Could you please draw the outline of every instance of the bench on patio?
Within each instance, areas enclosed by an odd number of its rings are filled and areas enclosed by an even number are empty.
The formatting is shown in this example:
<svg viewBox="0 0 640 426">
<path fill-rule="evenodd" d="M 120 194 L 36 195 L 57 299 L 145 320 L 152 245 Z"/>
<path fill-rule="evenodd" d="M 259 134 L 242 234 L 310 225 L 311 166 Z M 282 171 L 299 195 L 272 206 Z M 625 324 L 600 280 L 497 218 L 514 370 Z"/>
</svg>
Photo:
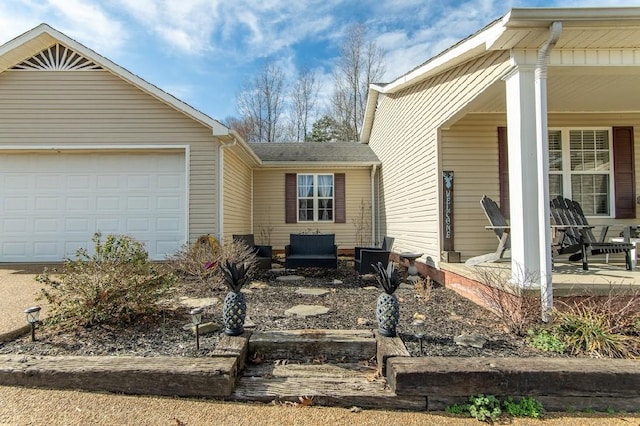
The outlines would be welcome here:
<svg viewBox="0 0 640 426">
<path fill-rule="evenodd" d="M 290 234 L 290 244 L 285 246 L 285 268 L 293 269 L 303 267 L 319 267 L 337 269 L 337 247 L 335 244 L 335 234 Z"/>
</svg>

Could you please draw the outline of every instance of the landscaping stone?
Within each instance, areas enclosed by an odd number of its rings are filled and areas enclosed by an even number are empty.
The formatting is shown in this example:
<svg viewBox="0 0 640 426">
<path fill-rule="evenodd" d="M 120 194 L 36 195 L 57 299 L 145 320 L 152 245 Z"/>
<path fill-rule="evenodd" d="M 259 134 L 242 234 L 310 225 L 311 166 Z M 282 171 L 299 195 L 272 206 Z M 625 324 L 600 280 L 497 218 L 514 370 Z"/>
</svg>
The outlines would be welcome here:
<svg viewBox="0 0 640 426">
<path fill-rule="evenodd" d="M 249 317 L 247 316 L 245 319 L 244 328 L 255 328 L 256 326 L 255 322 Z"/>
<path fill-rule="evenodd" d="M 367 287 L 362 287 L 363 290 L 371 291 L 378 290 L 378 287 L 374 286 L 365 286 Z"/>
<path fill-rule="evenodd" d="M 285 311 L 285 316 L 299 316 L 304 317 L 322 315 L 329 313 L 329 309 L 323 306 L 317 305 L 297 305 Z"/>
<path fill-rule="evenodd" d="M 486 343 L 486 339 L 484 337 L 477 335 L 461 334 L 461 335 L 454 337 L 454 341 L 457 345 L 464 346 L 470 346 L 476 348 L 483 348 L 484 344 Z"/>
<path fill-rule="evenodd" d="M 183 306 L 191 308 L 204 308 L 217 305 L 220 303 L 220 299 L 212 297 L 210 298 L 198 298 L 184 297 L 180 297 L 179 302 Z"/>
<path fill-rule="evenodd" d="M 330 292 L 329 291 L 325 289 L 319 288 L 300 288 L 295 291 L 296 294 L 304 295 L 317 296 L 321 296 L 325 295 Z"/>
<path fill-rule="evenodd" d="M 284 282 L 292 282 L 305 280 L 303 276 L 293 275 L 284 275 L 276 278 L 277 281 Z"/>
<path fill-rule="evenodd" d="M 358 318 L 357 320 L 357 324 L 360 326 L 373 325 L 373 321 L 370 319 L 362 318 Z"/>
<path fill-rule="evenodd" d="M 339 285 L 343 284 L 343 281 L 338 279 L 334 279 L 332 282 L 333 285 Z"/>
<path fill-rule="evenodd" d="M 376 277 L 375 274 L 371 273 L 367 274 L 363 274 L 359 276 L 360 279 L 366 281 L 375 281 Z"/>
<path fill-rule="evenodd" d="M 250 289 L 264 289 L 269 287 L 270 286 L 266 283 L 262 281 L 252 281 L 248 287 Z"/>
<path fill-rule="evenodd" d="M 407 290 L 412 290 L 415 288 L 414 284 L 403 282 L 399 285 L 399 287 L 397 288 Z"/>
</svg>

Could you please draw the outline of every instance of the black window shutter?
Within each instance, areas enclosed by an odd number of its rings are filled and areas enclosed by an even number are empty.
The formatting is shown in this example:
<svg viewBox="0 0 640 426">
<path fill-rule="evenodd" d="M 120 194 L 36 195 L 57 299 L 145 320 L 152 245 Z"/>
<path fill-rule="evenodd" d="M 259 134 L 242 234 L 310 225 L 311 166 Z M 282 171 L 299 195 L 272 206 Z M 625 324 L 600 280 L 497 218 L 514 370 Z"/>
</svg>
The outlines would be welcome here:
<svg viewBox="0 0 640 426">
<path fill-rule="evenodd" d="M 346 210 L 345 187 L 345 173 L 339 173 L 334 175 L 335 195 L 335 223 L 346 223 Z"/>
<path fill-rule="evenodd" d="M 635 181 L 635 168 L 633 127 L 613 127 L 613 152 L 614 174 L 615 202 L 615 217 L 620 219 L 625 218 L 636 218 Z"/>
<path fill-rule="evenodd" d="M 500 209 L 504 217 L 508 219 L 510 217 L 509 202 L 509 181 L 508 158 L 507 131 L 507 127 L 498 127 L 498 145 L 499 177 Z"/>
<path fill-rule="evenodd" d="M 285 223 L 297 223 L 297 178 L 295 173 L 286 173 L 285 178 Z"/>
</svg>

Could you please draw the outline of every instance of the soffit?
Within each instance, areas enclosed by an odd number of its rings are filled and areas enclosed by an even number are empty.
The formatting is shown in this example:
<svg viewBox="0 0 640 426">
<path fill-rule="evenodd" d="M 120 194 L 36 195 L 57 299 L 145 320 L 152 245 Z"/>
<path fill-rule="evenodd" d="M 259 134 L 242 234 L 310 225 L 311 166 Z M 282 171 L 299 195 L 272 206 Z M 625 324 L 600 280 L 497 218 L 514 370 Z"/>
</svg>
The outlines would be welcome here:
<svg viewBox="0 0 640 426">
<path fill-rule="evenodd" d="M 627 112 L 640 111 L 640 69 L 632 67 L 569 67 L 555 68 L 551 67 L 548 71 L 547 84 L 548 112 L 608 112 L 612 111 Z M 506 96 L 504 81 L 499 81 L 483 92 L 468 108 L 466 112 L 485 112 L 489 113 L 498 112 L 502 113 L 506 112 Z"/>
</svg>

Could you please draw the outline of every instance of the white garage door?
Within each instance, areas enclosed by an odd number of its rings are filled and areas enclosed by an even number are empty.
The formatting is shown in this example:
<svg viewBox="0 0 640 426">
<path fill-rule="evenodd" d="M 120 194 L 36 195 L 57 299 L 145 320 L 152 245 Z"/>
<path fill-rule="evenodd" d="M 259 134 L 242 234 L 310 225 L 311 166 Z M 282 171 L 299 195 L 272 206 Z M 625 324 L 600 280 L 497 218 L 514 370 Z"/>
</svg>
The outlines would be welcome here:
<svg viewBox="0 0 640 426">
<path fill-rule="evenodd" d="M 166 254 L 173 253 L 186 241 L 186 180 L 184 152 L 169 151 L 110 153 L 60 151 L 55 153 L 34 152 L 15 154 L 0 153 L 0 262 L 34 262 L 57 261 L 73 256 L 79 247 L 92 248 L 91 238 L 94 233 L 130 235 L 144 243 L 152 259 L 163 260 Z"/>
</svg>

